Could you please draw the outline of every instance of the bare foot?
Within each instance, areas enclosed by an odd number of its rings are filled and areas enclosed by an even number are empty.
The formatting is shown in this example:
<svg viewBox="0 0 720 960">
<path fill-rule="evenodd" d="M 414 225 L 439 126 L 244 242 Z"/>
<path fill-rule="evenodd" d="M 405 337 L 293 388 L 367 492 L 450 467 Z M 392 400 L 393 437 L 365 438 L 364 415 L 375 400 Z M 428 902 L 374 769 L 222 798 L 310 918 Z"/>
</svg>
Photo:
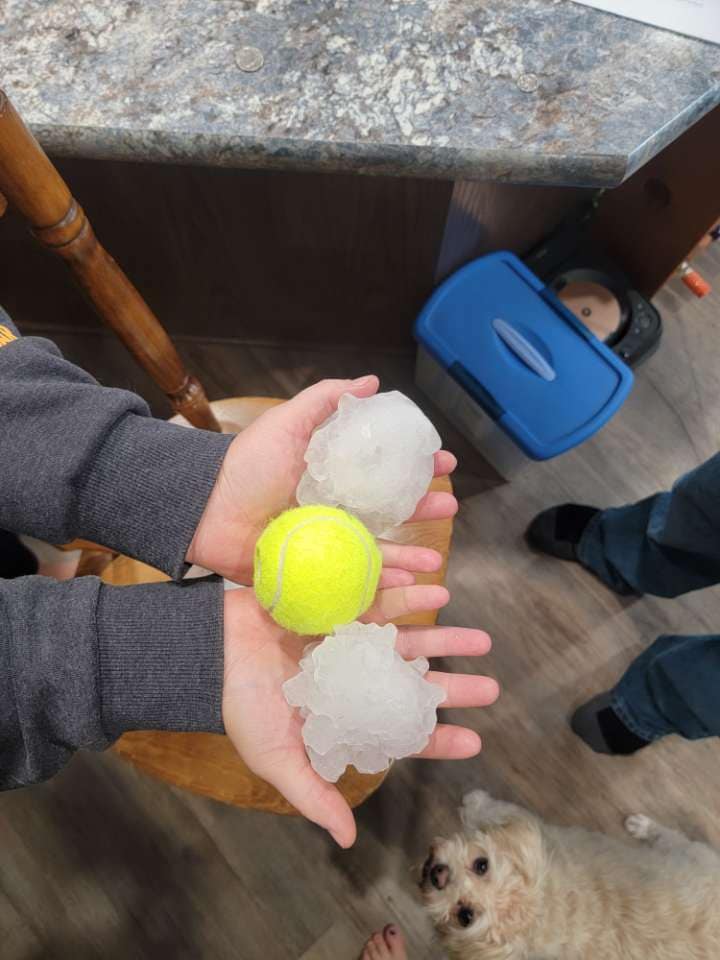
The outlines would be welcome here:
<svg viewBox="0 0 720 960">
<path fill-rule="evenodd" d="M 360 960 L 407 960 L 407 956 L 403 934 L 397 926 L 390 924 L 385 927 L 383 931 L 374 933 L 365 944 Z"/>
</svg>

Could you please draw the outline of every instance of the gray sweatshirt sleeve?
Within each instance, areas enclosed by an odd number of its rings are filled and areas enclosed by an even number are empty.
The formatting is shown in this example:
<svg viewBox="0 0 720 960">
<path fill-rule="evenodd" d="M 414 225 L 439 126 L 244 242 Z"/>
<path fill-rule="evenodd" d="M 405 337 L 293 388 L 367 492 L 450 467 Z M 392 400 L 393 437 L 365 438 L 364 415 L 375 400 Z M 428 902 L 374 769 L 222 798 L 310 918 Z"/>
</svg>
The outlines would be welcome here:
<svg viewBox="0 0 720 960">
<path fill-rule="evenodd" d="M 79 747 L 102 749 L 128 729 L 150 729 L 222 731 L 222 584 L 215 580 L 111 588 L 90 577 L 59 584 L 38 576 L 0 582 L 0 790 L 36 782 L 54 774 Z M 58 543 L 81 537 L 99 542 L 158 567 L 176 579 L 184 573 L 186 552 L 232 437 L 185 429 L 152 419 L 144 402 L 130 392 L 100 387 L 90 376 L 63 359 L 49 340 L 22 336 L 0 310 L 0 527 Z"/>
<path fill-rule="evenodd" d="M 125 731 L 139 729 L 223 732 L 221 712 L 223 659 L 222 582 L 212 579 L 111 588 L 92 576 L 60 583 L 44 577 L 26 577 L 0 582 L 0 790 L 36 783 L 55 774 L 79 748 L 104 749 Z"/>
<path fill-rule="evenodd" d="M 5 313 L 0 310 L 0 528 L 32 535 L 52 543 L 63 543 L 79 537 L 98 542 L 160 569 L 177 580 L 185 571 L 185 556 L 232 436 L 188 429 L 151 418 L 145 402 L 128 391 L 100 387 L 91 376 L 63 359 L 55 345 L 39 337 L 22 338 Z"/>
</svg>

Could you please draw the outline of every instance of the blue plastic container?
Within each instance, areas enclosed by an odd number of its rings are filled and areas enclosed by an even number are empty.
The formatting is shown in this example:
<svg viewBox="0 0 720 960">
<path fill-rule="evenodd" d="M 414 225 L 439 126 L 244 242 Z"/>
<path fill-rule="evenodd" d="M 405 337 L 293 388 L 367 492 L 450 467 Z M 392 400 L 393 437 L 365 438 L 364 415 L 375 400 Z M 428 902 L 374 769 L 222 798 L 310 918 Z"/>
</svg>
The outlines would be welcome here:
<svg viewBox="0 0 720 960">
<path fill-rule="evenodd" d="M 514 254 L 500 251 L 474 261 L 451 276 L 434 293 L 416 320 L 415 335 L 419 343 L 417 383 L 500 470 L 507 473 L 528 459 L 545 460 L 566 452 L 596 433 L 621 406 L 632 387 L 633 376 L 629 368 L 603 343 L 596 338 Z M 511 444 L 492 436 L 498 426 Z"/>
</svg>

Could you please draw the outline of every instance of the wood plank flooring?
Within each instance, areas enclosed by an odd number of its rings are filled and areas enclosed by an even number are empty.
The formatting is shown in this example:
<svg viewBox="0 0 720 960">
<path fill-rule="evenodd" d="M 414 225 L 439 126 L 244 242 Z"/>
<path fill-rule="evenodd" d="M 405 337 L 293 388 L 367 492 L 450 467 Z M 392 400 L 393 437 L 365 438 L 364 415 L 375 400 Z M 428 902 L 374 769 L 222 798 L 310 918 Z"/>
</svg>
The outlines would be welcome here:
<svg viewBox="0 0 720 960">
<path fill-rule="evenodd" d="M 175 790 L 134 771 L 112 755 L 80 754 L 52 783 L 0 796 L 0 955 L 6 960 L 58 958 L 199 958 L 256 960 L 354 960 L 367 933 L 393 918 L 406 928 L 413 960 L 440 960 L 416 898 L 410 867 L 420 860 L 430 837 L 455 828 L 455 808 L 464 790 L 478 785 L 531 806 L 550 819 L 620 832 L 624 814 L 637 810 L 696 831 L 720 844 L 720 753 L 717 740 L 691 744 L 672 738 L 631 759 L 608 759 L 592 755 L 567 731 L 566 716 L 585 697 L 612 684 L 630 660 L 660 632 L 719 632 L 720 591 L 716 588 L 673 601 L 617 599 L 580 568 L 529 554 L 521 541 L 524 527 L 538 509 L 566 499 L 612 506 L 653 493 L 718 449 L 720 409 L 720 294 L 698 302 L 675 283 L 656 298 L 666 323 L 662 349 L 638 373 L 636 387 L 620 414 L 594 439 L 560 460 L 533 466 L 510 484 L 501 484 L 481 460 L 464 451 L 458 485 L 462 498 L 449 574 L 452 599 L 442 622 L 485 627 L 496 643 L 483 668 L 500 679 L 504 693 L 495 707 L 464 716 L 484 737 L 485 749 L 477 760 L 455 764 L 408 761 L 396 765 L 382 789 L 359 812 L 360 837 L 354 849 L 343 854 L 308 823 L 238 810 Z M 408 354 L 269 347 L 180 339 L 182 354 L 206 383 L 211 397 L 242 394 L 289 395 L 320 377 L 379 372 L 385 388 L 411 389 L 412 359 Z M 106 383 L 141 390 L 159 415 L 167 412 L 163 401 L 110 336 L 54 332 L 61 348 Z M 720 287 L 720 243 L 697 263 Z"/>
</svg>

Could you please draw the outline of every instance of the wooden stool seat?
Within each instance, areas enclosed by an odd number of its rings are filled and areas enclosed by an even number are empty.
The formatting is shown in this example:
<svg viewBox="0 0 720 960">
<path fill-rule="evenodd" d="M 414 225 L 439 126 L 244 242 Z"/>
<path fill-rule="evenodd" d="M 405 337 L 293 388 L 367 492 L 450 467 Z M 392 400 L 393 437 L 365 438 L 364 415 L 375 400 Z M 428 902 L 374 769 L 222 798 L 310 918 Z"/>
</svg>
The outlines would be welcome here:
<svg viewBox="0 0 720 960">
<path fill-rule="evenodd" d="M 229 739 L 222 735 L 141 731 L 125 734 L 114 747 L 118 755 L 148 773 L 171 784 L 241 807 L 258 809 L 280 814 L 294 814 L 294 810 L 275 789 L 252 773 L 239 757 Z M 443 568 L 434 574 L 418 575 L 418 582 L 444 583 L 453 522 L 449 519 L 402 525 L 392 536 L 394 541 L 434 548 L 443 555 Z M 269 398 L 248 397 L 222 400 L 210 404 L 224 432 L 239 432 L 267 409 L 283 401 Z M 118 557 L 104 569 L 102 577 L 105 582 L 120 585 L 168 580 L 166 576 L 157 570 L 125 557 Z M 387 773 L 364 776 L 350 767 L 337 785 L 352 807 L 362 802 L 380 786 Z M 433 624 L 436 619 L 436 613 L 425 613 L 401 619 L 397 623 Z M 452 492 L 449 478 L 433 480 L 432 489 Z M 174 422 L 187 422 L 176 416 Z"/>
</svg>

